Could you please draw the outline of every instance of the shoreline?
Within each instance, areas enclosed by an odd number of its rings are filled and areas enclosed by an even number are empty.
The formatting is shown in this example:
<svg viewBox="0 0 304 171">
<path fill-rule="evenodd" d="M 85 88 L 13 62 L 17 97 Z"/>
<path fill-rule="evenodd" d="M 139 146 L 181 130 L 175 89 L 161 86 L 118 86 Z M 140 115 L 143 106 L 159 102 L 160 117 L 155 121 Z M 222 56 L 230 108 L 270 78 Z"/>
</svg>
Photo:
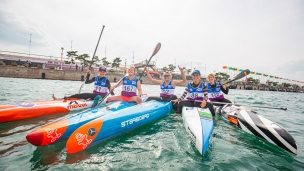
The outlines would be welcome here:
<svg viewBox="0 0 304 171">
<path fill-rule="evenodd" d="M 82 81 L 84 81 L 85 78 L 87 73 L 85 71 L 65 70 L 60 70 L 48 69 L 38 68 L 34 67 L 30 68 L 14 66 L 0 65 L 0 77 L 21 78 L 38 79 L 59 80 Z M 293 92 L 302 93 L 300 92 L 304 90 L 300 90 L 280 89 L 275 87 L 260 85 L 244 85 L 236 84 L 238 85 L 231 84 L 229 87 L 230 89 L 247 90 L 271 91 L 286 92 Z M 108 77 L 109 81 L 114 83 L 124 76 L 124 74 L 120 73 L 114 73 L 108 72 L 106 76 Z M 154 84 L 146 77 L 142 77 L 141 79 L 141 83 L 144 84 Z M 94 76 L 96 76 L 98 72 L 96 72 L 91 74 L 91 78 Z M 186 83 L 184 86 L 188 85 Z"/>
</svg>

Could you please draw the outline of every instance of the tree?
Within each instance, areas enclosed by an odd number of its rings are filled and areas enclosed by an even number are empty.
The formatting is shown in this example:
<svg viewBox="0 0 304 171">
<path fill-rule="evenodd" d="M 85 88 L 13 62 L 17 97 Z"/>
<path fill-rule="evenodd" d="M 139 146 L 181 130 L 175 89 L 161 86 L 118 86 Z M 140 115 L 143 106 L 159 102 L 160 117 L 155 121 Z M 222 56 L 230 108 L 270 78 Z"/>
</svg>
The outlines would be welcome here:
<svg viewBox="0 0 304 171">
<path fill-rule="evenodd" d="M 162 71 L 166 72 L 167 70 L 168 72 L 168 69 L 165 65 L 162 69 Z"/>
<path fill-rule="evenodd" d="M 292 85 L 289 83 L 282 83 L 282 85 L 284 88 L 288 88 Z"/>
<path fill-rule="evenodd" d="M 168 67 L 168 71 L 174 71 L 176 67 L 175 65 L 171 64 L 169 64 Z"/>
<path fill-rule="evenodd" d="M 255 79 L 251 77 L 250 76 L 247 80 L 250 85 L 254 85 L 259 84 L 259 79 Z"/>
<path fill-rule="evenodd" d="M 88 66 L 90 63 L 89 58 L 88 60 L 89 56 L 88 54 L 80 54 L 82 55 L 78 55 L 78 56 L 74 58 L 80 61 L 81 65 L 84 65 L 84 67 Z"/>
<path fill-rule="evenodd" d="M 189 75 L 191 73 L 192 69 L 187 69 L 187 74 Z"/>
<path fill-rule="evenodd" d="M 67 55 L 66 55 L 68 58 L 68 60 L 64 62 L 67 64 L 71 64 L 69 63 L 75 64 L 75 62 L 74 57 L 75 59 L 78 55 L 77 54 L 78 51 L 67 51 Z"/>
<path fill-rule="evenodd" d="M 120 57 L 116 57 L 113 61 L 112 64 L 112 68 L 115 67 L 117 71 L 118 66 L 119 67 L 122 60 L 121 61 Z"/>
<path fill-rule="evenodd" d="M 221 72 L 219 72 L 215 74 L 216 79 L 223 80 L 227 81 L 227 79 L 228 81 L 230 77 L 227 73 Z"/>
<path fill-rule="evenodd" d="M 105 57 L 101 59 L 103 66 L 104 66 L 108 67 L 111 63 L 107 61 L 107 57 Z"/>
</svg>

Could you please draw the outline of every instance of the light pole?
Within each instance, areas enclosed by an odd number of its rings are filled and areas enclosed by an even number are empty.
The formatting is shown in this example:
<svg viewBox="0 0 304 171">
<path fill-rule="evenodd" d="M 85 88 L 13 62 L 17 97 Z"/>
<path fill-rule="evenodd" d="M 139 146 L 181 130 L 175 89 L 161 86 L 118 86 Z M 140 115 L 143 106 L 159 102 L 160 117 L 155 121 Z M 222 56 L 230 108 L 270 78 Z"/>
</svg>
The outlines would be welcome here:
<svg viewBox="0 0 304 171">
<path fill-rule="evenodd" d="M 62 70 L 62 64 L 63 52 L 64 48 L 62 46 L 61 48 L 62 51 L 61 56 L 61 65 L 60 69 Z"/>
<path fill-rule="evenodd" d="M 106 49 L 107 47 L 105 45 L 105 58 L 106 56 Z"/>
<path fill-rule="evenodd" d="M 31 45 L 31 35 L 33 34 L 30 34 L 30 39 L 29 44 L 30 42 L 29 51 L 29 56 L 30 58 Z"/>
<path fill-rule="evenodd" d="M 134 63 L 134 50 L 133 52 L 133 65 Z"/>
</svg>

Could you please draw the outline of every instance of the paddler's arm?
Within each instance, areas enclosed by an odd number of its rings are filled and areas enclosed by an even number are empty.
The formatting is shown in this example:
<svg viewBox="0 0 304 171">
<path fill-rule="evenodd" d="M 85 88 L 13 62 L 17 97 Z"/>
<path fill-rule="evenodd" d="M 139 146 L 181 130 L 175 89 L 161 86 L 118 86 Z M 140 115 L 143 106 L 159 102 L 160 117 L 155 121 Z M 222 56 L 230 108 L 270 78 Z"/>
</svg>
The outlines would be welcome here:
<svg viewBox="0 0 304 171">
<path fill-rule="evenodd" d="M 173 104 L 177 103 L 178 102 L 185 98 L 188 92 L 188 88 L 185 88 L 185 89 L 181 97 L 177 99 L 173 100 L 170 101 L 174 103 Z"/>
<path fill-rule="evenodd" d="M 88 69 L 87 74 L 85 84 L 89 84 L 95 81 L 95 77 L 93 77 L 90 81 L 90 77 L 91 71 L 89 70 Z"/>
<path fill-rule="evenodd" d="M 150 80 L 155 84 L 162 85 L 162 81 L 160 80 L 153 79 L 150 73 L 149 72 L 148 67 L 147 69 L 145 66 L 144 71 L 146 71 L 147 76 L 149 79 Z"/>
<path fill-rule="evenodd" d="M 203 101 L 202 101 L 200 106 L 203 108 L 207 105 L 208 97 L 208 92 L 209 91 L 204 91 L 204 97 Z M 206 90 L 207 87 L 204 85 L 204 90 Z"/>
<path fill-rule="evenodd" d="M 179 66 L 178 67 L 180 71 L 182 76 L 182 80 L 175 80 L 173 81 L 174 85 L 174 87 L 177 85 L 182 85 L 186 83 L 187 81 L 186 76 L 184 72 L 184 69 Z"/>
<path fill-rule="evenodd" d="M 115 95 L 113 91 L 111 91 L 111 85 L 109 80 L 107 78 L 106 82 L 106 86 L 107 86 L 109 91 L 111 95 Z"/>
<path fill-rule="evenodd" d="M 229 83 L 227 86 L 225 83 L 225 89 L 222 84 L 220 87 L 221 91 L 226 94 L 228 94 L 229 90 Z"/>
</svg>

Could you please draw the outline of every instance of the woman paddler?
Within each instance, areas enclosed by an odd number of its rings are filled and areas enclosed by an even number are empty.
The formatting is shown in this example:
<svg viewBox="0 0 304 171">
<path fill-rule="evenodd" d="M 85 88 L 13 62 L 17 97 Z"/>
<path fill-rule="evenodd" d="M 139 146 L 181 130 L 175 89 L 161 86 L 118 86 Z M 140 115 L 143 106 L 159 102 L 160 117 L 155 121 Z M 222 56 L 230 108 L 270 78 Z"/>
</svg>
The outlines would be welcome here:
<svg viewBox="0 0 304 171">
<path fill-rule="evenodd" d="M 118 85 L 114 86 L 111 87 L 111 91 L 112 91 L 117 87 L 121 85 L 122 85 L 122 88 L 121 95 L 112 96 L 107 98 L 107 102 L 114 101 L 137 102 L 136 103 L 138 104 L 142 102 L 141 95 L 142 95 L 142 91 L 141 84 L 138 78 L 135 77 L 135 68 L 134 66 L 130 66 L 127 70 L 128 76 L 125 77 Z M 137 93 L 138 91 L 138 95 Z"/>
<path fill-rule="evenodd" d="M 101 99 L 107 95 L 111 87 L 110 82 L 105 75 L 106 75 L 106 67 L 103 66 L 99 67 L 99 75 L 90 79 L 91 70 L 88 70 L 87 73 L 85 84 L 89 84 L 93 82 L 94 82 L 94 88 L 93 93 L 87 93 L 75 94 L 64 98 L 64 99 L 71 98 L 87 99 L 91 99 L 91 100 L 95 99 L 94 101 L 97 101 Z M 58 100 L 57 99 L 53 93 L 52 97 L 54 100 Z M 113 94 L 115 93 L 111 92 L 112 95 L 115 95 Z M 94 102 L 95 105 L 96 102 Z"/>
<path fill-rule="evenodd" d="M 207 77 L 208 82 L 207 85 L 208 93 L 208 97 L 209 101 L 214 102 L 231 103 L 231 101 L 227 99 L 224 98 L 224 94 L 228 94 L 229 90 L 229 84 L 227 84 L 221 85 L 220 82 L 215 81 L 215 75 L 211 73 Z M 218 106 L 222 106 L 226 104 L 224 104 L 216 103 L 212 103 L 212 104 Z"/>
<path fill-rule="evenodd" d="M 148 97 L 146 101 L 152 100 L 163 101 L 170 101 L 178 98 L 174 95 L 175 87 L 180 85 L 184 85 L 187 81 L 184 72 L 183 68 L 182 68 L 178 66 L 182 76 L 182 80 L 172 80 L 172 76 L 170 72 L 164 72 L 163 76 L 163 80 L 159 80 L 152 78 L 151 74 L 150 74 L 148 69 L 145 66 L 144 70 L 145 70 L 148 77 L 154 84 L 156 84 L 160 85 L 160 97 L 152 96 L 153 97 Z"/>
<path fill-rule="evenodd" d="M 206 91 L 205 90 L 206 87 L 200 77 L 201 77 L 200 71 L 198 70 L 194 70 L 191 75 L 193 80 L 187 84 L 187 87 L 186 87 L 184 92 L 181 97 L 175 100 L 171 100 L 174 104 L 178 102 L 176 113 L 181 113 L 182 109 L 183 106 L 192 107 L 199 107 L 204 108 L 208 107 L 210 111 L 213 116 L 215 115 L 214 109 L 212 104 L 208 103 L 207 104 L 208 96 L 208 92 Z M 182 100 L 186 97 L 187 95 L 187 99 L 186 100 Z"/>
</svg>

